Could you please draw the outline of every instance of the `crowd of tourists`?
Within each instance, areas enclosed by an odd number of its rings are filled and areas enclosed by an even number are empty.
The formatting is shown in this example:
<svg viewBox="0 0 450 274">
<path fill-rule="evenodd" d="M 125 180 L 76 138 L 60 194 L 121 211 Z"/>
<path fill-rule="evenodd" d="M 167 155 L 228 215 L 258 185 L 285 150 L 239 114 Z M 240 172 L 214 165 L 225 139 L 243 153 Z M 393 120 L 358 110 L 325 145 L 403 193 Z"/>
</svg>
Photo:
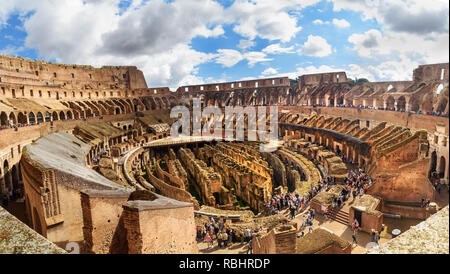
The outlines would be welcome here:
<svg viewBox="0 0 450 274">
<path fill-rule="evenodd" d="M 367 109 L 380 110 L 384 110 L 400 112 L 408 112 L 404 109 L 397 108 L 393 108 L 385 107 L 387 108 L 382 107 L 366 106 L 360 105 L 356 106 L 351 104 L 346 104 L 328 105 L 320 103 L 321 104 L 314 104 L 311 106 L 316 107 L 331 107 L 350 108 Z M 433 116 L 449 117 L 449 113 L 447 112 L 435 111 L 430 111 L 424 112 L 420 110 L 416 111 L 411 111 L 411 113 L 421 114 Z M 303 104 L 303 106 L 308 106 L 308 104 Z"/>
<path fill-rule="evenodd" d="M 226 226 L 223 218 L 219 218 L 218 221 L 211 217 L 210 221 L 201 226 L 196 226 L 197 236 L 197 241 L 202 241 L 202 240 L 208 244 L 208 248 L 214 247 L 216 242 L 218 248 L 225 248 L 230 246 L 235 243 L 242 244 L 247 244 L 247 254 L 252 254 L 253 250 L 253 244 L 256 233 L 264 230 L 261 226 L 259 230 L 253 230 L 246 228 L 242 230 L 234 229 Z"/>
<path fill-rule="evenodd" d="M 336 184 L 336 179 L 329 176 L 318 181 L 317 185 L 310 188 L 309 192 L 302 196 L 297 193 L 292 193 L 280 194 L 273 196 L 270 200 L 265 202 L 265 215 L 271 215 L 278 214 L 285 209 L 289 209 L 291 219 L 295 218 L 295 217 L 299 212 L 303 212 L 309 205 L 311 200 L 320 192 L 324 190 L 328 190 L 329 186 Z"/>
</svg>

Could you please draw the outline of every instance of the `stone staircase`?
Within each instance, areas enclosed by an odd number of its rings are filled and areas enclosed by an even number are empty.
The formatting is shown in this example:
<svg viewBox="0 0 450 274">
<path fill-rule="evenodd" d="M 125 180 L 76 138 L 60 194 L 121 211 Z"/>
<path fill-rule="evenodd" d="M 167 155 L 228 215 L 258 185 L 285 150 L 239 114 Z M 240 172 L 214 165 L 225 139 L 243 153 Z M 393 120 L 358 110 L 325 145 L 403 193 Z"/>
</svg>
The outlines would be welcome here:
<svg viewBox="0 0 450 274">
<path fill-rule="evenodd" d="M 345 225 L 349 225 L 348 207 L 343 207 L 341 208 L 333 208 L 327 213 L 327 217 L 330 219 Z"/>
</svg>

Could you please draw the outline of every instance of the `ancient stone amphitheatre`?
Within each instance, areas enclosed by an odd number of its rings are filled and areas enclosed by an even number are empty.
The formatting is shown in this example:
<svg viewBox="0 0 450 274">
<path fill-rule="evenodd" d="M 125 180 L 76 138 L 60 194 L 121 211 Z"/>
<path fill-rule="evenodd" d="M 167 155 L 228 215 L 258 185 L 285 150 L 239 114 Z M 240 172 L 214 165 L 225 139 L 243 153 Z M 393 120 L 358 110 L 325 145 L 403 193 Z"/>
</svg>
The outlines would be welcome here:
<svg viewBox="0 0 450 274">
<path fill-rule="evenodd" d="M 138 67 L 120 66 L 97 67 L 54 63 L 2 55 L 0 59 L 0 180 L 1 193 L 10 199 L 0 210 L 0 253 L 61 253 L 72 252 L 101 254 L 118 253 L 246 253 L 251 244 L 253 253 L 448 253 L 449 106 L 448 63 L 419 65 L 409 81 L 377 82 L 356 82 L 346 77 L 346 71 L 303 75 L 295 81 L 286 77 L 186 86 L 176 89 L 149 87 Z M 201 108 L 216 106 L 223 114 L 218 116 L 225 130 L 225 120 L 237 117 L 224 115 L 227 107 L 243 106 L 260 111 L 277 106 L 278 148 L 270 152 L 259 150 L 265 140 L 240 141 L 202 136 L 171 136 L 171 127 L 179 118 L 170 118 L 171 109 L 178 105 L 193 112 L 193 98 L 201 98 Z M 244 115 L 244 137 L 256 132 L 247 126 L 255 116 Z M 351 242 L 355 219 L 358 223 L 357 244 Z M 257 131 L 269 129 L 270 120 L 267 116 Z M 379 246 L 370 245 L 374 231 L 379 235 Z M 204 237 L 211 232 L 213 244 L 209 247 Z M 202 117 L 200 122 L 204 127 L 211 117 Z M 222 235 L 228 231 L 226 248 Z"/>
</svg>

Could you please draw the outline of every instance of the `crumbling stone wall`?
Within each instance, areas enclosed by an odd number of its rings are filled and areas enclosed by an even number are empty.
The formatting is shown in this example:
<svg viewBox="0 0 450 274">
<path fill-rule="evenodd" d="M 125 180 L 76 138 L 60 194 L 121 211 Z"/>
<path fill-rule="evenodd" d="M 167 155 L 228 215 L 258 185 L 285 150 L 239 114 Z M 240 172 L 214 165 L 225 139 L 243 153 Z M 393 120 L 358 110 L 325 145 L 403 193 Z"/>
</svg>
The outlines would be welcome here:
<svg viewBox="0 0 450 274">
<path fill-rule="evenodd" d="M 193 254 L 198 253 L 196 239 L 196 234 L 193 209 L 192 205 L 175 205 L 167 207 L 156 204 L 146 205 L 148 201 L 129 201 L 124 206 L 124 222 L 127 233 L 128 247 L 129 254 Z"/>
</svg>

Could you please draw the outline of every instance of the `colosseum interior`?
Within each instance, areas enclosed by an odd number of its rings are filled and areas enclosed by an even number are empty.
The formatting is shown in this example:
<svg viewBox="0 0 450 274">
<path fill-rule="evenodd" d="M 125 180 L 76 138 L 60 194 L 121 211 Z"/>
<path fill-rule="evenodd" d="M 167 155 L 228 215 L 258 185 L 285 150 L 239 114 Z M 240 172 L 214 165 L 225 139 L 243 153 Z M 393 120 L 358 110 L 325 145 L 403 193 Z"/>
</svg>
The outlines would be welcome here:
<svg viewBox="0 0 450 274">
<path fill-rule="evenodd" d="M 417 251 L 427 253 L 448 253 L 449 115 L 449 63 L 425 64 L 415 69 L 411 81 L 355 83 L 342 72 L 301 75 L 296 81 L 285 77 L 179 87 L 175 92 L 165 87 L 149 88 L 142 72 L 136 67 L 114 66 L 96 67 L 53 63 L 1 55 L 0 60 L 0 192 L 7 200 L 0 209 L 0 253 L 85 253 L 96 254 L 213 253 L 217 251 L 245 253 L 250 231 L 253 254 L 365 253 L 372 231 L 379 231 L 381 247 L 371 253 L 415 253 L 398 245 L 399 238 L 420 238 L 430 248 Z M 277 106 L 278 148 L 275 152 L 262 152 L 259 145 L 265 140 L 235 141 L 204 136 L 171 136 L 171 128 L 177 120 L 170 115 L 172 107 L 183 106 L 193 112 L 193 98 L 201 98 L 201 107 L 214 106 L 222 111 L 229 107 L 257 107 L 258 112 Z M 210 248 L 202 237 L 211 221 L 228 232 L 232 249 Z M 370 179 L 363 189 L 336 207 L 336 202 L 348 186 L 350 175 L 354 171 Z M 351 230 L 356 219 L 361 229 L 360 236 L 364 243 L 352 248 Z M 445 238 L 414 233 L 415 226 L 444 231 Z M 305 216 L 312 211 L 321 223 L 305 228 Z M 257 118 L 246 115 L 245 136 L 250 135 L 249 121 Z M 293 201 L 300 201 L 293 217 L 289 205 Z M 203 127 L 209 122 L 207 117 L 200 120 Z M 396 239 L 396 229 L 404 232 Z M 266 118 L 264 122 L 269 129 L 270 118 Z M 442 224 L 437 228 L 432 222 Z"/>
</svg>

